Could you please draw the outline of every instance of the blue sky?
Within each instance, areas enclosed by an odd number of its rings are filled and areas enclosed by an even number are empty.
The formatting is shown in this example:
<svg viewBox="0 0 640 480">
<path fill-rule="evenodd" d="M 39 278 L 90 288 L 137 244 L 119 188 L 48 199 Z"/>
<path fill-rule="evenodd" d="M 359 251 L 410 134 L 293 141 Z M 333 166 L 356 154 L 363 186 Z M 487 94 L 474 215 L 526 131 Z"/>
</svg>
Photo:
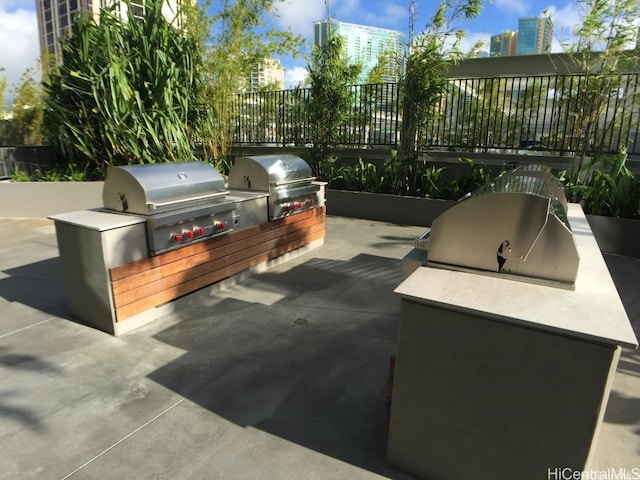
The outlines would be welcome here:
<svg viewBox="0 0 640 480">
<path fill-rule="evenodd" d="M 459 24 L 468 32 L 466 42 L 469 47 L 479 40 L 483 40 L 488 45 L 490 35 L 517 28 L 518 18 L 528 16 L 539 16 L 546 9 L 552 14 L 557 51 L 559 39 L 565 38 L 570 34 L 572 26 L 579 22 L 578 4 L 576 0 L 495 0 L 491 3 L 486 2 L 479 17 L 473 21 Z M 39 54 L 35 0 L 0 0 L 0 68 L 6 69 L 1 73 L 9 79 L 9 93 L 18 84 L 21 74 L 34 63 Z M 390 0 L 331 0 L 330 13 L 336 20 L 408 32 L 409 16 L 409 1 Z M 326 18 L 325 0 L 286 0 L 279 5 L 279 17 L 272 19 L 273 24 L 283 29 L 289 28 L 295 33 L 304 36 L 311 46 L 314 21 Z M 437 5 L 436 1 L 415 0 L 416 10 L 413 32 L 417 33 L 425 26 Z M 287 87 L 298 82 L 305 76 L 305 59 L 281 59 L 285 69 Z"/>
<path fill-rule="evenodd" d="M 494 0 L 485 3 L 479 16 L 472 21 L 463 21 L 457 24 L 467 32 L 465 42 L 467 50 L 479 40 L 483 41 L 488 49 L 490 36 L 508 30 L 517 30 L 519 17 L 540 16 L 546 10 L 552 17 L 555 27 L 554 51 L 560 51 L 560 40 L 568 38 L 574 26 L 580 22 L 577 0 Z M 409 1 L 389 0 L 332 0 L 330 4 L 330 13 L 333 18 L 341 21 L 395 30 L 408 34 L 409 26 Z M 280 16 L 273 21 L 282 28 L 290 28 L 293 32 L 304 36 L 311 45 L 313 37 L 313 22 L 326 18 L 326 8 L 324 0 L 286 0 L 279 9 Z M 437 1 L 415 0 L 414 33 L 419 33 L 429 21 L 437 6 Z M 295 83 L 303 76 L 306 63 L 302 60 L 295 61 L 284 59 L 283 64 L 286 70 L 287 84 Z"/>
</svg>

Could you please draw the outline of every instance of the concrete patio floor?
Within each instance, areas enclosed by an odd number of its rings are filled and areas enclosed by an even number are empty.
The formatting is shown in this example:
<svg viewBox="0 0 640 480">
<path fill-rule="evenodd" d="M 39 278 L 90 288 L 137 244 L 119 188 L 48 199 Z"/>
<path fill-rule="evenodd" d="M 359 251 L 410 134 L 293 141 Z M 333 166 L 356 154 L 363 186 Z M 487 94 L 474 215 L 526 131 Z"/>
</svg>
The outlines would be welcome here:
<svg viewBox="0 0 640 480">
<path fill-rule="evenodd" d="M 73 321 L 67 314 L 53 223 L 45 219 L 0 219 L 0 408 L 0 479 L 151 479 L 411 479 L 386 462 L 386 405 L 389 358 L 394 351 L 399 317 L 399 300 L 392 291 L 403 279 L 399 263 L 423 228 L 328 216 L 325 245 L 287 263 L 214 294 L 199 292 L 190 296 L 185 308 L 118 338 Z M 624 349 L 591 467 L 593 471 L 640 468 L 640 353 Z M 638 336 L 640 332 L 640 259 L 604 256 Z"/>
</svg>

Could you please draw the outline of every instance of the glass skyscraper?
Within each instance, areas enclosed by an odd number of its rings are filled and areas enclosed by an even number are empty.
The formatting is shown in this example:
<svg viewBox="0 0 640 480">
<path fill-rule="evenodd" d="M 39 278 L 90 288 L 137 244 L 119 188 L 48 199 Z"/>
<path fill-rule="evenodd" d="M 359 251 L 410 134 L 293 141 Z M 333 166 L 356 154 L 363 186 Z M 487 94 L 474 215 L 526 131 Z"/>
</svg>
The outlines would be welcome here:
<svg viewBox="0 0 640 480">
<path fill-rule="evenodd" d="M 529 17 L 519 19 L 517 36 L 516 55 L 530 55 L 548 53 L 551 49 L 553 34 L 553 24 L 550 18 L 546 17 Z"/>
<path fill-rule="evenodd" d="M 319 46 L 326 44 L 330 28 L 332 33 L 340 34 L 345 40 L 345 52 L 350 62 L 362 64 L 363 70 L 358 81 L 365 82 L 367 76 L 377 64 L 380 55 L 389 53 L 394 56 L 390 64 L 387 81 L 396 81 L 395 75 L 398 69 L 394 68 L 396 58 L 401 58 L 405 50 L 405 35 L 401 32 L 373 27 L 342 22 L 332 19 L 314 22 L 314 45 Z"/>
</svg>

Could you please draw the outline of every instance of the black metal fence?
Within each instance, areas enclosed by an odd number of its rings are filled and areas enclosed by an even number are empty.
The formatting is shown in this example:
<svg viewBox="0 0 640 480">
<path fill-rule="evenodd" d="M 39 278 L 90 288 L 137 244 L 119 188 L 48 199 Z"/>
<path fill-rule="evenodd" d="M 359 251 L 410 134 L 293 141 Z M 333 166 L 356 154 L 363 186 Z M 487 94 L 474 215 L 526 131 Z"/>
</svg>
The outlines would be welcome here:
<svg viewBox="0 0 640 480">
<path fill-rule="evenodd" d="M 510 152 L 524 150 L 551 151 L 559 155 L 570 155 L 581 149 L 615 152 L 625 147 L 630 154 L 640 154 L 639 123 L 639 79 L 636 73 L 605 79 L 593 79 L 578 75 L 495 77 L 450 80 L 449 92 L 441 100 L 434 112 L 427 118 L 416 139 L 418 150 L 445 150 L 467 152 Z M 234 145 L 306 146 L 313 143 L 312 123 L 307 107 L 310 94 L 310 89 L 289 90 L 239 94 L 232 106 L 232 117 L 235 122 Z M 340 128 L 340 144 L 346 147 L 363 148 L 382 146 L 394 148 L 399 144 L 402 116 L 399 91 L 397 83 L 352 85 L 352 103 L 347 119 Z"/>
</svg>

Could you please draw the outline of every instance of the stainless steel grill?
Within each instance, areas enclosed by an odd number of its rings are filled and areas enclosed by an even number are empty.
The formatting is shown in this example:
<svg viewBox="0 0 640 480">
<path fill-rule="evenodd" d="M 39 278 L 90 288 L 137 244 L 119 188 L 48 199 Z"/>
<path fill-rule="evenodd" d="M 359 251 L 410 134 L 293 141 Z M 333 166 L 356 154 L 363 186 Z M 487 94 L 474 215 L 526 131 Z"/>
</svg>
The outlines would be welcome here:
<svg viewBox="0 0 640 480">
<path fill-rule="evenodd" d="M 575 282 L 579 260 L 570 225 L 567 219 L 567 202 L 560 184 L 547 167 L 537 165 L 518 168 L 504 174 L 461 200 L 434 220 L 430 231 L 418 240 L 415 245 L 428 250 L 426 265 L 447 268 L 517 276 L 538 283 L 550 283 L 571 288 Z"/>
<path fill-rule="evenodd" d="M 315 183 L 310 166 L 302 159 L 294 155 L 267 155 L 238 157 L 229 173 L 228 184 L 229 189 L 269 192 L 269 219 L 272 220 L 319 206 L 321 199 L 318 194 L 321 188 L 319 184 Z"/>
<path fill-rule="evenodd" d="M 103 207 L 108 210 L 143 216 L 146 220 L 149 253 L 153 255 L 228 232 L 233 229 L 236 203 L 227 198 L 228 192 L 225 187 L 225 180 L 213 166 L 204 162 L 189 162 L 167 163 L 109 167 L 103 190 Z"/>
</svg>

